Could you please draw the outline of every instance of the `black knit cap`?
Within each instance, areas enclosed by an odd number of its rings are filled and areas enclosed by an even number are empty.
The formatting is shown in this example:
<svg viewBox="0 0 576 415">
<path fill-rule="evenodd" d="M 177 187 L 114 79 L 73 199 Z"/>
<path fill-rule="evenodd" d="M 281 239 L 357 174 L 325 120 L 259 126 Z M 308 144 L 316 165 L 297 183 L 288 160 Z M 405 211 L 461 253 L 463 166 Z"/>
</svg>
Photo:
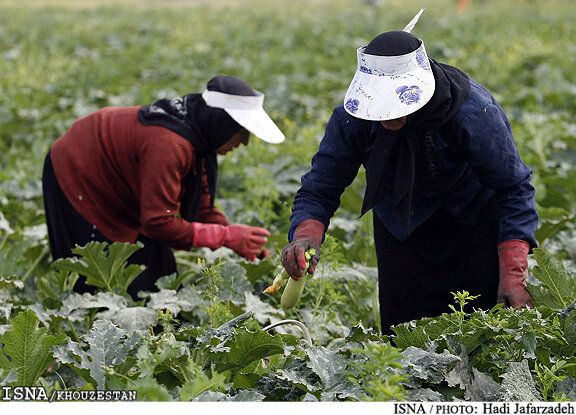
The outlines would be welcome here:
<svg viewBox="0 0 576 415">
<path fill-rule="evenodd" d="M 413 52 L 421 46 L 422 41 L 415 36 L 408 32 L 402 31 L 390 31 L 381 34 L 374 38 L 367 46 L 363 52 L 370 55 L 385 56 L 399 56 Z"/>
<path fill-rule="evenodd" d="M 247 96 L 257 96 L 258 94 L 244 81 L 238 78 L 230 76 L 219 75 L 213 78 L 208 82 L 207 87 L 208 91 L 214 91 L 232 95 Z"/>
</svg>

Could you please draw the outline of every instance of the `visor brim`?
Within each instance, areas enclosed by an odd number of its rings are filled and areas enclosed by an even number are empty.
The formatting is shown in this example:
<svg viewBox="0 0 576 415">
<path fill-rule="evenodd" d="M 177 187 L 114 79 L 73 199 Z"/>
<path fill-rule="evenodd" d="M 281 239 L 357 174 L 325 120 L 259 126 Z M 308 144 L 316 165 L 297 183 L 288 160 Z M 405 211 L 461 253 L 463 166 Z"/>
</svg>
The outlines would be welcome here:
<svg viewBox="0 0 576 415">
<path fill-rule="evenodd" d="M 223 109 L 237 122 L 258 138 L 268 143 L 277 144 L 282 142 L 286 139 L 284 135 L 265 111 L 263 108 L 246 110 L 246 109 Z"/>
<path fill-rule="evenodd" d="M 358 118 L 373 121 L 389 120 L 403 117 L 415 112 L 424 106 L 433 96 L 435 89 L 435 81 L 432 72 L 420 68 L 413 71 L 394 76 L 374 75 L 357 70 L 344 98 L 344 107 L 349 114 Z"/>
</svg>

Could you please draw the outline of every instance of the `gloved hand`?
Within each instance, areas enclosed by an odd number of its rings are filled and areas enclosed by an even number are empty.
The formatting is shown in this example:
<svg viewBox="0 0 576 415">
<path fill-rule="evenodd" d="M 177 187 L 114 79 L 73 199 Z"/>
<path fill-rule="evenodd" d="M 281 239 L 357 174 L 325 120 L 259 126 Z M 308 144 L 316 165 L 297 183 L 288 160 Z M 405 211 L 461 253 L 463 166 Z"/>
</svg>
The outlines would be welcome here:
<svg viewBox="0 0 576 415">
<path fill-rule="evenodd" d="M 526 288 L 526 280 L 528 276 L 527 267 L 527 256 L 529 252 L 529 244 L 521 240 L 514 239 L 501 242 L 498 246 L 500 282 L 498 289 L 498 302 L 510 307 L 533 307 L 532 299 Z"/>
<path fill-rule="evenodd" d="M 308 270 L 308 274 L 313 274 L 320 257 L 320 247 L 322 243 L 325 229 L 324 224 L 314 219 L 308 219 L 299 224 L 294 231 L 292 242 L 284 247 L 281 260 L 284 267 L 289 275 L 295 280 L 299 280 L 303 276 L 303 271 L 306 267 L 305 251 L 312 248 L 316 250 L 316 255 L 310 259 L 310 264 Z"/>
<path fill-rule="evenodd" d="M 267 256 L 268 252 L 264 246 L 270 233 L 269 231 L 263 228 L 244 225 L 235 225 L 225 226 L 217 224 L 208 224 L 193 222 L 194 235 L 194 239 L 193 243 L 194 247 L 207 247 L 212 249 L 216 249 L 224 246 L 230 248 L 239 255 L 251 261 L 255 260 L 258 257 Z"/>
</svg>

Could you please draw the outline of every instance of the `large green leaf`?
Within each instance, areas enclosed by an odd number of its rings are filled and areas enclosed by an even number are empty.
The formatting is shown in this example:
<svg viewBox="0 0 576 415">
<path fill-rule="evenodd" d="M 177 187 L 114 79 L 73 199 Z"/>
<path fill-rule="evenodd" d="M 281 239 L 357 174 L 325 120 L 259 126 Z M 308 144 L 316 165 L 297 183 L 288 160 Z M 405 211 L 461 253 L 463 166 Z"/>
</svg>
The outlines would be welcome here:
<svg viewBox="0 0 576 415">
<path fill-rule="evenodd" d="M 101 312 L 97 315 L 103 319 L 111 320 L 120 327 L 129 331 L 143 331 L 147 329 L 156 322 L 158 315 L 156 311 L 147 307 L 138 307 L 128 307 L 115 310 L 110 310 Z"/>
<path fill-rule="evenodd" d="M 229 352 L 225 354 L 221 362 L 217 367 L 220 372 L 230 369 L 237 371 L 247 366 L 257 360 L 270 356 L 284 353 L 284 342 L 281 335 L 272 336 L 270 333 L 263 331 L 252 332 L 243 330 L 239 330 L 235 335 L 233 339 L 227 342 L 225 346 L 229 348 Z"/>
<path fill-rule="evenodd" d="M 532 296 L 536 305 L 543 305 L 551 308 L 560 309 L 564 309 L 576 299 L 576 278 L 572 277 L 566 270 L 561 261 L 542 249 L 534 249 L 533 255 L 538 265 L 533 268 L 533 275 L 540 281 L 541 285 L 528 285 L 528 290 Z"/>
<path fill-rule="evenodd" d="M 564 315 L 566 315 L 563 330 L 563 335 L 565 342 L 564 346 L 560 352 L 563 356 L 570 357 L 576 355 L 576 309 L 572 309 Z"/>
<path fill-rule="evenodd" d="M 194 305 L 189 302 L 185 299 L 180 298 L 176 290 L 171 290 L 163 289 L 158 292 L 150 293 L 150 299 L 147 306 L 155 310 L 162 310 L 167 309 L 175 316 L 181 311 L 189 311 L 193 309 Z"/>
<path fill-rule="evenodd" d="M 83 320 L 90 309 L 99 310 L 95 317 L 112 321 L 120 327 L 130 331 L 148 329 L 150 325 L 156 321 L 157 315 L 156 310 L 150 307 L 137 306 L 133 307 L 127 306 L 130 300 L 125 296 L 118 295 L 111 292 L 99 292 L 95 294 L 83 293 L 84 294 L 72 293 L 66 294 L 62 299 L 61 306 L 57 309 L 46 309 L 38 304 L 32 306 L 41 320 L 49 322 L 51 317 L 57 317 L 77 322 Z"/>
<path fill-rule="evenodd" d="M 225 261 L 218 264 L 220 274 L 226 282 L 219 287 L 219 297 L 240 304 L 244 301 L 244 296 L 246 292 L 252 292 L 253 288 L 246 276 L 246 269 L 239 264 L 231 261 Z"/>
<path fill-rule="evenodd" d="M 80 257 L 65 258 L 57 260 L 53 265 L 58 269 L 75 272 L 86 277 L 86 283 L 110 291 L 117 289 L 124 293 L 132 282 L 146 267 L 134 264 L 127 266 L 127 259 L 135 252 L 143 247 L 143 243 L 137 242 L 136 244 L 120 243 L 115 243 L 109 244 L 102 242 L 95 242 L 93 241 L 82 247 L 77 246 L 72 251 Z"/>
<path fill-rule="evenodd" d="M 133 335 L 128 335 L 126 330 L 121 329 L 108 320 L 96 320 L 90 331 L 83 336 L 84 341 L 87 343 L 88 347 L 85 352 L 79 344 L 73 341 L 69 340 L 67 345 L 57 347 L 54 352 L 55 357 L 61 362 L 69 365 L 100 390 L 105 389 L 105 367 L 113 367 L 124 363 L 129 352 L 135 348 L 139 341 L 139 336 L 134 333 Z"/>
<path fill-rule="evenodd" d="M 414 347 L 409 347 L 401 353 L 406 359 L 402 362 L 406 367 L 406 372 L 409 376 L 409 381 L 416 386 L 421 386 L 424 382 L 430 384 L 437 384 L 445 380 L 447 375 L 461 359 L 457 356 L 450 354 L 446 349 L 441 353 L 430 352 Z"/>
<path fill-rule="evenodd" d="M 182 401 L 190 401 L 207 391 L 215 391 L 223 389 L 228 389 L 228 385 L 226 383 L 226 375 L 224 374 L 212 371 L 210 376 L 206 373 L 203 372 L 196 375 L 181 387 L 180 392 L 180 397 Z"/>
<path fill-rule="evenodd" d="M 476 369 L 469 361 L 468 352 L 463 345 L 462 350 L 459 356 L 460 360 L 446 376 L 445 379 L 449 386 L 456 386 L 465 391 L 465 395 L 466 400 L 477 401 L 493 401 L 495 397 L 500 391 L 500 386 L 491 376 Z"/>
<path fill-rule="evenodd" d="M 347 356 L 335 350 L 330 350 L 324 347 L 319 346 L 306 349 L 309 359 L 308 366 L 320 377 L 323 387 L 321 398 L 322 401 L 332 401 L 338 398 L 343 399 L 350 398 L 354 398 L 358 399 L 362 393 L 361 388 L 356 384 L 349 381 L 348 377 L 351 373 L 350 362 Z"/>
<path fill-rule="evenodd" d="M 424 327 L 417 327 L 409 323 L 404 323 L 399 325 L 391 327 L 395 333 L 394 342 L 396 346 L 402 349 L 412 346 L 421 348 L 425 348 L 429 338 L 425 331 Z"/>
<path fill-rule="evenodd" d="M 40 320 L 48 324 L 51 318 L 54 317 L 65 319 L 76 322 L 82 321 L 90 309 L 97 309 L 102 310 L 98 315 L 103 318 L 108 318 L 110 314 L 118 312 L 127 308 L 128 298 L 111 292 L 99 292 L 93 295 L 88 293 L 80 294 L 73 292 L 65 294 L 62 298 L 61 306 L 57 309 L 46 309 L 39 304 L 35 304 L 31 306 L 37 314 Z"/>
<path fill-rule="evenodd" d="M 503 379 L 498 396 L 498 400 L 509 401 L 524 401 L 522 402 L 538 401 L 542 400 L 542 396 L 538 391 L 535 383 L 529 368 L 527 359 L 520 362 L 510 362 L 505 373 L 501 376 Z"/>
<path fill-rule="evenodd" d="M 193 333 L 193 338 L 191 338 L 194 348 L 209 348 L 213 352 L 228 351 L 228 349 L 225 345 L 236 333 L 236 331 L 241 324 L 251 317 L 251 313 L 244 313 L 240 315 L 216 328 L 209 328 L 205 333 L 201 334 Z M 198 330 L 192 329 L 192 333 Z"/>
<path fill-rule="evenodd" d="M 147 339 L 138 349 L 136 353 L 137 362 L 136 365 L 139 370 L 139 378 L 146 378 L 152 377 L 160 372 L 164 372 L 172 366 L 170 362 L 175 362 L 183 355 L 182 350 L 184 343 L 175 339 L 173 335 L 166 335 L 162 334 L 159 339 Z"/>
<path fill-rule="evenodd" d="M 43 301 L 46 299 L 54 299 L 59 300 L 60 298 L 65 292 L 72 291 L 75 284 L 79 277 L 77 273 L 61 270 L 46 274 L 37 280 L 37 289 L 36 294 L 39 300 Z"/>
<path fill-rule="evenodd" d="M 165 402 L 174 400 L 166 388 L 158 382 L 155 378 L 150 376 L 136 379 L 130 382 L 130 389 L 136 390 L 138 400 L 142 401 Z"/>
<path fill-rule="evenodd" d="M 0 342 L 5 345 L 0 351 L 0 367 L 7 371 L 13 370 L 17 373 L 18 379 L 16 383 L 21 386 L 32 386 L 40 377 L 49 365 L 54 359 L 53 355 L 50 349 L 54 346 L 64 343 L 67 335 L 61 333 L 56 337 L 47 334 L 47 329 L 43 327 L 39 329 L 39 321 L 32 310 L 27 310 L 17 315 L 12 321 L 12 328 L 1 337 Z"/>
<path fill-rule="evenodd" d="M 369 341 L 378 341 L 379 337 L 371 327 L 367 329 L 363 326 L 362 322 L 360 322 L 351 328 L 349 334 L 345 337 L 346 342 L 350 342 L 361 343 Z"/>
<path fill-rule="evenodd" d="M 278 370 L 276 374 L 277 378 L 275 380 L 279 383 L 278 387 L 289 390 L 294 385 L 310 393 L 314 393 L 322 390 L 322 385 L 316 381 L 320 378 L 319 377 L 305 360 L 300 358 L 292 358 L 286 367 Z M 267 388 L 268 386 L 269 379 L 264 381 L 264 383 L 260 382 L 262 387 Z"/>
</svg>

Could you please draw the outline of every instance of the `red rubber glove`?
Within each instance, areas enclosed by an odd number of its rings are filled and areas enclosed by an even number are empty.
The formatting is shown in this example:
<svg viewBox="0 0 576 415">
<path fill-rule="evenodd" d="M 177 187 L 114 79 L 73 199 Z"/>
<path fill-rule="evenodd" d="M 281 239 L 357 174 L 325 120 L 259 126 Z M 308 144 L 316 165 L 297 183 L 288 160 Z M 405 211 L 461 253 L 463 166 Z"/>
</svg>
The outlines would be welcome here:
<svg viewBox="0 0 576 415">
<path fill-rule="evenodd" d="M 527 256 L 529 252 L 529 244 L 522 240 L 513 239 L 502 242 L 498 245 L 499 265 L 500 281 L 498 289 L 498 302 L 511 307 L 533 307 L 532 299 L 526 288 L 526 280 L 528 276 L 527 267 Z"/>
<path fill-rule="evenodd" d="M 316 255 L 311 258 L 308 270 L 308 274 L 313 274 L 320 257 L 320 247 L 322 243 L 325 229 L 324 224 L 314 219 L 308 219 L 299 224 L 296 228 L 293 235 L 293 241 L 284 247 L 281 260 L 284 267 L 289 275 L 295 280 L 299 280 L 303 276 L 303 271 L 306 267 L 306 263 L 305 252 L 309 249 L 316 249 Z"/>
<path fill-rule="evenodd" d="M 212 249 L 216 249 L 224 246 L 230 248 L 239 255 L 251 261 L 266 256 L 268 252 L 264 246 L 270 233 L 268 230 L 258 227 L 253 227 L 246 225 L 235 225 L 225 226 L 217 224 L 206 224 L 195 222 L 193 223 L 194 233 L 193 247 L 207 247 Z"/>
</svg>

